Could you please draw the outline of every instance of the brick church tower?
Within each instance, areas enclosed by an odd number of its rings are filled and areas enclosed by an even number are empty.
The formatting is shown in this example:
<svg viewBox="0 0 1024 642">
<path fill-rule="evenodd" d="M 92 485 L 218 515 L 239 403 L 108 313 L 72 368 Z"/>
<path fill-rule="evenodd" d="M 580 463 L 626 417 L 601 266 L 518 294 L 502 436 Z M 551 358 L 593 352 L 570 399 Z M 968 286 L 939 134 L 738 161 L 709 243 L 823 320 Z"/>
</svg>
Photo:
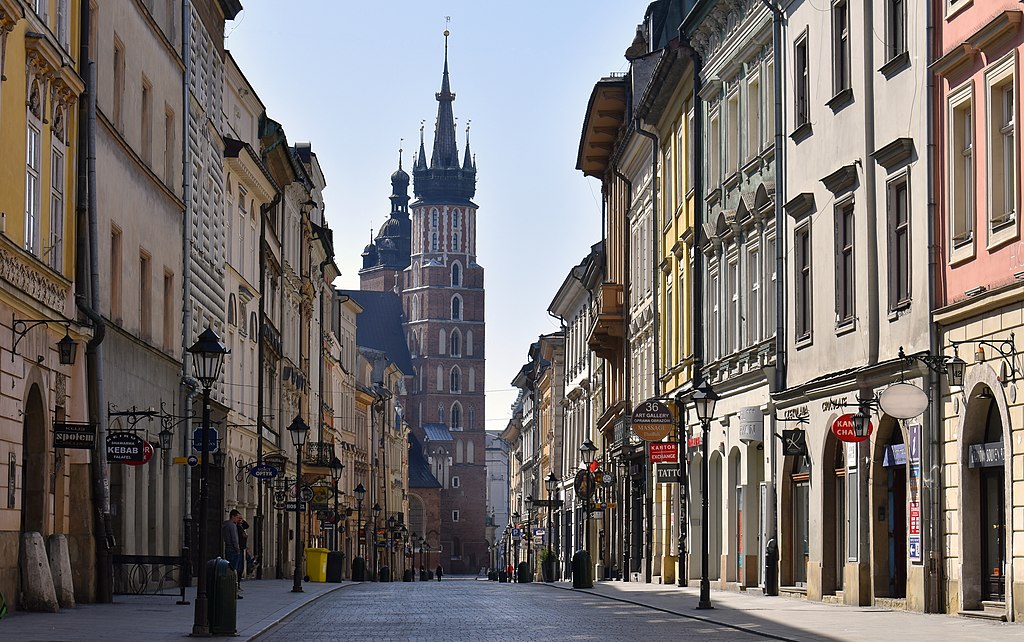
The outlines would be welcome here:
<svg viewBox="0 0 1024 642">
<path fill-rule="evenodd" d="M 440 561 L 446 573 L 476 573 L 489 564 L 486 536 L 486 474 L 484 404 L 485 377 L 484 270 L 476 261 L 477 205 L 472 202 L 476 184 L 476 164 L 467 139 L 463 159 L 459 158 L 448 67 L 447 37 L 445 30 L 445 55 L 441 89 L 435 96 L 438 104 L 432 151 L 428 161 L 421 128 L 419 150 L 411 173 L 415 199 L 410 205 L 408 191 L 410 176 L 401 167 L 392 175 L 392 212 L 362 255 L 364 265 L 359 272 L 362 290 L 396 293 L 401 298 L 406 336 L 414 370 L 402 403 L 406 420 L 415 432 L 410 447 L 421 448 L 423 457 L 409 457 L 423 465 L 415 477 L 427 486 L 434 486 L 431 476 L 440 484 L 439 520 L 423 520 L 436 511 L 411 488 L 409 529 L 422 528 L 432 552 L 427 558 L 432 565 Z"/>
<path fill-rule="evenodd" d="M 460 163 L 453 112 L 454 95 L 450 87 L 446 30 L 444 64 L 432 150 L 428 165 L 421 128 L 420 148 L 412 171 L 415 200 L 411 205 L 411 262 L 403 284 L 402 298 L 415 374 L 405 415 L 421 440 L 431 471 L 441 485 L 440 529 L 441 561 L 448 573 L 475 573 L 489 564 L 485 535 L 486 483 L 484 401 L 485 379 L 484 269 L 477 263 L 477 205 L 472 202 L 476 183 L 476 163 L 470 150 L 467 127 L 465 153 Z"/>
</svg>

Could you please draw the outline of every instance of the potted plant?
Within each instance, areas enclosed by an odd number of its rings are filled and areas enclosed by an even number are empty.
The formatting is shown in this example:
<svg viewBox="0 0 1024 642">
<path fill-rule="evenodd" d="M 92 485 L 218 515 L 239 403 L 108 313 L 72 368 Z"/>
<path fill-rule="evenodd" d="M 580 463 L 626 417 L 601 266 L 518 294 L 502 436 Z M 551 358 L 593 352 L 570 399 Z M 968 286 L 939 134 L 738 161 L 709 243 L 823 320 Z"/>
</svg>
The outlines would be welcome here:
<svg viewBox="0 0 1024 642">
<path fill-rule="evenodd" d="M 555 569 L 556 557 L 557 557 L 553 551 L 549 549 L 543 549 L 540 556 L 543 578 L 544 582 L 549 583 L 553 582 L 555 577 Z"/>
</svg>

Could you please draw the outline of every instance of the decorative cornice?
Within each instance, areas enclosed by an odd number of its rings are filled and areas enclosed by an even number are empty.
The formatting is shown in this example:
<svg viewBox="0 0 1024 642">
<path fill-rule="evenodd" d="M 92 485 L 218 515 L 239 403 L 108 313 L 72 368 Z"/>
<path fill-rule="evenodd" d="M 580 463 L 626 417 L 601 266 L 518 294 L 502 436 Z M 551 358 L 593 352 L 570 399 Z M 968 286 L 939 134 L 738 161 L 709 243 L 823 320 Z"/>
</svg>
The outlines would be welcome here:
<svg viewBox="0 0 1024 642">
<path fill-rule="evenodd" d="M 70 282 L 41 264 L 38 259 L 13 243 L 11 239 L 4 234 L 0 234 L 0 278 L 26 294 L 32 299 L 41 303 L 61 317 L 65 316 L 65 310 L 68 300 L 71 284 Z"/>
<path fill-rule="evenodd" d="M 834 196 L 838 196 L 852 189 L 858 178 L 857 173 L 856 164 L 852 163 L 839 168 L 834 172 L 820 179 L 823 184 Z"/>
<path fill-rule="evenodd" d="M 909 160 L 913 155 L 915 151 L 913 139 L 909 138 L 897 138 L 872 153 L 872 157 L 887 170 L 890 171 L 899 165 Z"/>
<path fill-rule="evenodd" d="M 794 220 L 799 220 L 814 210 L 815 204 L 813 193 L 807 192 L 797 195 L 784 205 L 785 210 Z"/>
</svg>

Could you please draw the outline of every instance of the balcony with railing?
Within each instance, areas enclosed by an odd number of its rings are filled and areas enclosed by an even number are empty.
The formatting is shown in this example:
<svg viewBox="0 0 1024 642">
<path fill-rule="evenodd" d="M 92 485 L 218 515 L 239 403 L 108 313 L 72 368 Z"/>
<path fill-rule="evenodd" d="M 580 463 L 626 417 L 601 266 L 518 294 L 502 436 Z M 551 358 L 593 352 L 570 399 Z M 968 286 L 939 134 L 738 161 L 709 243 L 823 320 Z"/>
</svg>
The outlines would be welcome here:
<svg viewBox="0 0 1024 642">
<path fill-rule="evenodd" d="M 335 455 L 334 444 L 329 442 L 325 442 L 307 441 L 304 447 L 303 465 L 311 467 L 328 467 Z"/>
<path fill-rule="evenodd" d="M 607 282 L 600 285 L 595 298 L 595 321 L 588 337 L 588 346 L 599 358 L 614 359 L 622 351 L 622 341 L 625 335 L 625 327 L 623 285 Z"/>
</svg>

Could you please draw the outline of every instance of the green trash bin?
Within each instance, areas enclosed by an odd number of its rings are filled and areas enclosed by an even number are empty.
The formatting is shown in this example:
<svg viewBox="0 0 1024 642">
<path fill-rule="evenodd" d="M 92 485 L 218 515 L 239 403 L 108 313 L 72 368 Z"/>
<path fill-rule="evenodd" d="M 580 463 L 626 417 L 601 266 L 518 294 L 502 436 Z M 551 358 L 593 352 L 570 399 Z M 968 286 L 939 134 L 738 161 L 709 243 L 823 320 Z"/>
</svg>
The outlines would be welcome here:
<svg viewBox="0 0 1024 642">
<path fill-rule="evenodd" d="M 572 562 L 572 578 L 573 588 L 593 588 L 593 583 L 591 558 L 589 552 L 585 550 L 579 550 L 573 555 Z"/>
<path fill-rule="evenodd" d="M 327 576 L 327 558 L 330 551 L 325 548 L 305 548 L 306 564 L 306 575 L 309 582 L 326 582 Z"/>
<path fill-rule="evenodd" d="M 227 560 L 219 557 L 206 563 L 206 584 L 208 603 L 208 620 L 210 633 L 216 635 L 232 635 L 236 633 L 237 605 L 237 592 L 238 586 L 236 573 Z"/>
</svg>

